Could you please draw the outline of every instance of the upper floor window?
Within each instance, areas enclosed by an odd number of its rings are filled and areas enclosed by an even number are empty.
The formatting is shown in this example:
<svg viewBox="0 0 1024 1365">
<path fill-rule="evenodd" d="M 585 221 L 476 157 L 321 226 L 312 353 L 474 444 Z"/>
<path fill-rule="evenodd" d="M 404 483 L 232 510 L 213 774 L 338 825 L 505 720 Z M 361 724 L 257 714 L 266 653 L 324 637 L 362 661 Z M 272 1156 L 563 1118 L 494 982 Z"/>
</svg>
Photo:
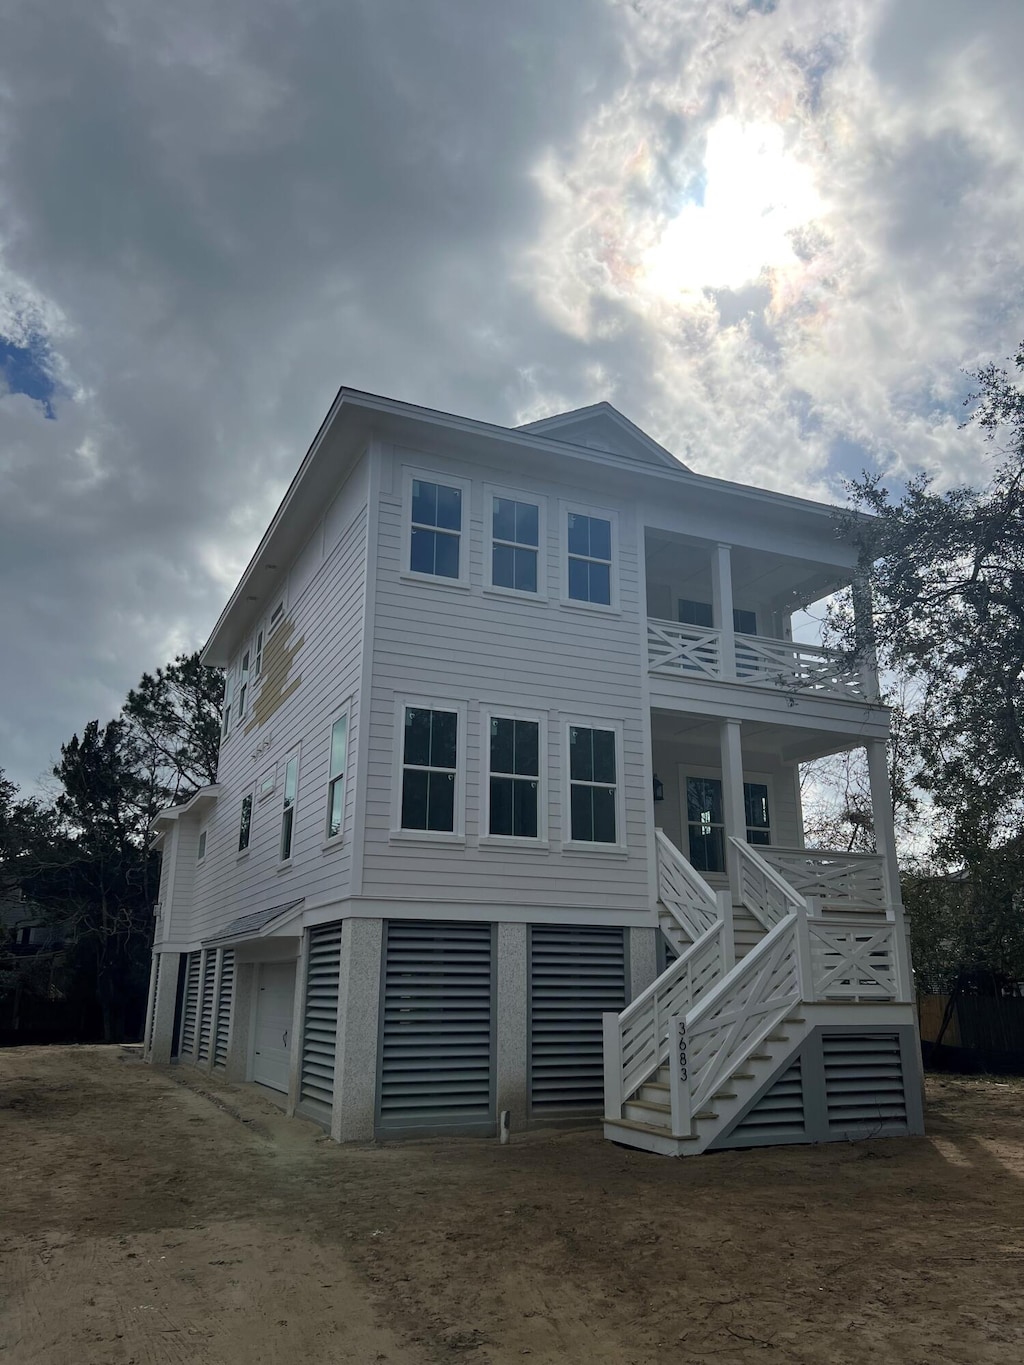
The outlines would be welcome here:
<svg viewBox="0 0 1024 1365">
<path fill-rule="evenodd" d="M 197 863 L 202 863 L 205 859 L 207 848 L 207 831 L 205 828 L 200 831 L 198 839 L 197 856 Z"/>
<path fill-rule="evenodd" d="M 517 592 L 537 594 L 540 584 L 541 509 L 537 503 L 501 495 L 494 494 L 490 496 L 491 516 L 491 586 Z"/>
<path fill-rule="evenodd" d="M 489 726 L 489 775 L 487 832 L 492 835 L 536 839 L 539 832 L 539 798 L 541 765 L 540 742 L 540 723 L 535 720 L 496 716 L 491 716 Z"/>
<path fill-rule="evenodd" d="M 608 606 L 613 604 L 612 551 L 612 522 L 610 518 L 569 510 L 567 514 L 567 596 L 570 601 Z"/>
<path fill-rule="evenodd" d="M 288 759 L 285 770 L 280 839 L 279 858 L 280 862 L 287 862 L 292 857 L 297 786 L 298 755 L 294 754 Z"/>
<path fill-rule="evenodd" d="M 263 645 L 264 641 L 264 631 L 262 627 L 256 632 L 254 646 L 253 676 L 255 681 L 261 677 L 262 671 Z"/>
<path fill-rule="evenodd" d="M 238 717 L 240 721 L 246 713 L 249 680 L 250 652 L 246 650 L 243 654 L 240 668 L 238 698 Z"/>
<path fill-rule="evenodd" d="M 337 718 L 332 726 L 328 781 L 327 823 L 326 834 L 327 839 L 335 838 L 341 834 L 343 828 L 348 715 Z"/>
<path fill-rule="evenodd" d="M 229 668 L 225 675 L 223 704 L 222 709 L 222 736 L 226 738 L 230 731 L 234 680 L 232 672 Z"/>
<path fill-rule="evenodd" d="M 285 608 L 284 599 L 280 599 L 272 611 L 269 618 L 267 630 L 268 635 L 272 633 L 284 618 L 284 612 Z"/>
<path fill-rule="evenodd" d="M 577 725 L 569 725 L 570 838 L 575 842 L 618 844 L 618 786 L 615 730 Z"/>
<path fill-rule="evenodd" d="M 680 623 L 709 629 L 713 627 L 713 614 L 712 605 L 708 602 L 685 599 L 678 599 L 678 619 Z M 733 608 L 733 632 L 752 635 L 757 635 L 757 626 L 756 613 L 745 609 Z"/>
<path fill-rule="evenodd" d="M 456 790 L 458 767 L 458 712 L 451 710 L 406 706 L 404 711 L 402 751 L 401 804 L 401 829 L 455 833 L 456 825 Z"/>
<path fill-rule="evenodd" d="M 411 485 L 411 507 L 409 568 L 410 572 L 455 580 L 460 580 L 462 567 L 463 490 L 461 486 L 413 477 Z"/>
<path fill-rule="evenodd" d="M 241 806 L 238 845 L 239 854 L 248 850 L 250 840 L 253 803 L 253 793 L 248 793 L 243 798 Z"/>
</svg>

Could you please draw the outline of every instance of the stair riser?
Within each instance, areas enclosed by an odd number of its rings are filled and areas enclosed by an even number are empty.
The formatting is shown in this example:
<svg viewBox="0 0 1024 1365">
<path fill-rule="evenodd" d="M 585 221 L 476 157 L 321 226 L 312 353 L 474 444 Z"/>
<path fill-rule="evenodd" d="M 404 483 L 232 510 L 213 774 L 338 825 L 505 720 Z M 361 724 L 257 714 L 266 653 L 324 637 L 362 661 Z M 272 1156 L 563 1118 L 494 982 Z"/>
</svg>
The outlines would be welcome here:
<svg viewBox="0 0 1024 1365">
<path fill-rule="evenodd" d="M 670 1114 L 629 1101 L 623 1107 L 623 1116 L 628 1119 L 659 1127 L 664 1126 L 667 1132 L 670 1125 Z"/>
</svg>

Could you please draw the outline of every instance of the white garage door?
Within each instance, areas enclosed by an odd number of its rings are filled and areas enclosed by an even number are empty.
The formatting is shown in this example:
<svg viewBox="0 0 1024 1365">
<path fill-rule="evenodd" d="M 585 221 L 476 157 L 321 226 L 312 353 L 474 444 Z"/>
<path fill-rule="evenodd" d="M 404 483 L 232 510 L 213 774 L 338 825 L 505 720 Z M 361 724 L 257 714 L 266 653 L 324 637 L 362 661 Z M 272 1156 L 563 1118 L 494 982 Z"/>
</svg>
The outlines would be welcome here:
<svg viewBox="0 0 1024 1365">
<path fill-rule="evenodd" d="M 279 1091 L 287 1092 L 289 1087 L 290 1057 L 295 980 L 295 963 L 290 963 L 260 964 L 255 1027 L 253 1071 L 254 1081 Z"/>
</svg>

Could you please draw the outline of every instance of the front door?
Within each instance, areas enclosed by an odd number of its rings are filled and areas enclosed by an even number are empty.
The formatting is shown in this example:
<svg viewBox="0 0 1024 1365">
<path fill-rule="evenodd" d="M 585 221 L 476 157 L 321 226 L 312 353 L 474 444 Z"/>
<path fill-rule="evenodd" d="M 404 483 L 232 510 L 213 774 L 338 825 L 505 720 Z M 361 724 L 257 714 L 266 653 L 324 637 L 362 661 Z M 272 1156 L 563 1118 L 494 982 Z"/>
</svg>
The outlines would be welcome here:
<svg viewBox="0 0 1024 1365">
<path fill-rule="evenodd" d="M 680 789 L 684 840 L 680 846 L 692 865 L 704 875 L 720 876 L 726 874 L 724 806 L 721 777 L 713 775 L 680 768 Z M 748 844 L 765 845 L 772 843 L 769 782 L 764 779 L 744 782 L 745 831 Z"/>
<path fill-rule="evenodd" d="M 262 963 L 259 968 L 258 989 L 254 1035 L 253 1080 L 275 1090 L 287 1093 L 289 1087 L 295 980 L 295 963 Z"/>
</svg>

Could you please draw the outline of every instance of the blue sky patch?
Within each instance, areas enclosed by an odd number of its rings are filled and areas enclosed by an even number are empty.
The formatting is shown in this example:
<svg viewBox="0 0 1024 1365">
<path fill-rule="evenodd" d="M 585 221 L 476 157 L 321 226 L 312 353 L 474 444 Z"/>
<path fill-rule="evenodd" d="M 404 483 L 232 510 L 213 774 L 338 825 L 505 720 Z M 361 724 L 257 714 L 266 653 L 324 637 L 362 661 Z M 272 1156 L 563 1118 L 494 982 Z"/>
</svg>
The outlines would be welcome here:
<svg viewBox="0 0 1024 1365">
<path fill-rule="evenodd" d="M 49 363 L 49 349 L 44 338 L 38 335 L 29 335 L 26 345 L 20 345 L 0 335 L 0 375 L 2 379 L 2 387 L 13 393 L 21 393 L 40 403 L 48 419 L 54 420 L 56 415 L 53 403 L 57 388 L 51 373 Z"/>
</svg>

